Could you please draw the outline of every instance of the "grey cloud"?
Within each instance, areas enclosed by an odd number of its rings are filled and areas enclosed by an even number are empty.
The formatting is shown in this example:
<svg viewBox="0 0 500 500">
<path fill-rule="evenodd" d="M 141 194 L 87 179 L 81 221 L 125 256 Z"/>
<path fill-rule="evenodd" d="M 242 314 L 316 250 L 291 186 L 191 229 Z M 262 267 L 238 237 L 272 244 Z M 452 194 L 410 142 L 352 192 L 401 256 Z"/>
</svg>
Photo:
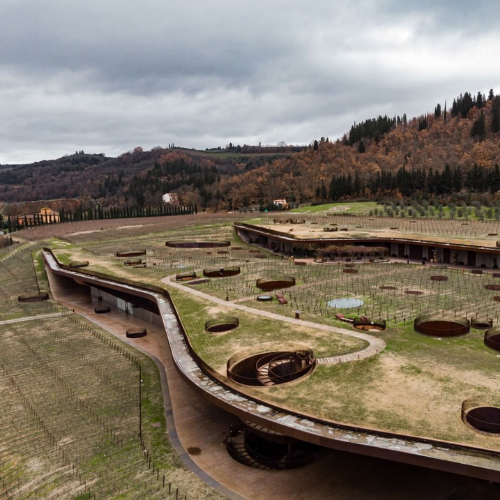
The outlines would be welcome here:
<svg viewBox="0 0 500 500">
<path fill-rule="evenodd" d="M 127 0 L 18 1 L 4 0 L 0 8 L 0 163 L 41 159 L 80 149 L 117 154 L 139 145 L 145 148 L 173 143 L 202 148 L 234 142 L 305 143 L 322 136 L 338 137 L 356 122 L 378 114 L 419 114 L 465 90 L 486 92 L 492 87 L 500 91 L 500 79 L 492 62 L 500 50 L 499 23 L 492 14 L 493 2 L 478 1 L 471 10 L 464 0 L 453 2 L 366 0 L 305 2 L 297 0 L 254 1 L 188 0 L 146 0 L 140 3 Z"/>
</svg>

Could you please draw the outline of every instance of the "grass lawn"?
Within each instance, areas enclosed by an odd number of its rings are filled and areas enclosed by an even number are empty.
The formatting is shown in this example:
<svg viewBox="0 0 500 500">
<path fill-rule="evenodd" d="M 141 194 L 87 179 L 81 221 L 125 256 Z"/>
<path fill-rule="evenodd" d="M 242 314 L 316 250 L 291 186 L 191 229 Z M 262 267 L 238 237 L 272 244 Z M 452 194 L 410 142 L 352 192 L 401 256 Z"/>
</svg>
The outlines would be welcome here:
<svg viewBox="0 0 500 500">
<path fill-rule="evenodd" d="M 320 205 L 311 205 L 292 210 L 291 213 L 316 213 L 327 212 L 335 214 L 343 214 L 347 213 L 354 214 L 368 214 L 370 210 L 377 208 L 377 202 L 344 202 L 342 203 L 332 203 Z"/>
</svg>

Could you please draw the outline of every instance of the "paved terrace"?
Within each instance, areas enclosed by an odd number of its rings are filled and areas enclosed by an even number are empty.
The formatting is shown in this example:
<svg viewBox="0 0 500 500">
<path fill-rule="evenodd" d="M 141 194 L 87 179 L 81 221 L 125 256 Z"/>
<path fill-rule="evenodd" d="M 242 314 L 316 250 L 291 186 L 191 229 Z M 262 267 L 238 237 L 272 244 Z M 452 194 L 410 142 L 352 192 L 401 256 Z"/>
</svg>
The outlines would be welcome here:
<svg viewBox="0 0 500 500">
<path fill-rule="evenodd" d="M 190 350 L 174 308 L 167 296 L 138 286 L 122 283 L 111 278 L 94 277 L 86 273 L 62 268 L 52 254 L 45 251 L 44 256 L 46 262 L 54 273 L 71 278 L 83 279 L 88 283 L 96 283 L 137 296 L 148 297 L 158 305 L 172 357 L 177 370 L 181 376 L 188 384 L 212 403 L 240 417 L 254 422 L 275 431 L 330 448 L 372 456 L 493 481 L 500 482 L 500 458 L 497 454 L 470 447 L 454 446 L 448 443 L 434 442 L 373 432 L 355 428 L 343 427 L 305 415 L 295 414 L 247 397 L 235 384 L 217 374 L 207 366 L 202 370 Z"/>
</svg>

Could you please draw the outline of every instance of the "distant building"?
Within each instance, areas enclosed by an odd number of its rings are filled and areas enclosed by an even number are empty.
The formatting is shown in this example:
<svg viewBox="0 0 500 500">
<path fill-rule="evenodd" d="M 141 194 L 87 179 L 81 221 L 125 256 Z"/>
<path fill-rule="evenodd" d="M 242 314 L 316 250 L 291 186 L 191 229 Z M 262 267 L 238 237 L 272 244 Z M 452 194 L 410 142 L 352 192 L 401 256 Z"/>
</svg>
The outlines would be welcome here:
<svg viewBox="0 0 500 500">
<path fill-rule="evenodd" d="M 172 205 L 178 205 L 179 203 L 178 195 L 175 193 L 167 193 L 162 196 L 162 200 L 164 203 L 168 203 Z"/>
<path fill-rule="evenodd" d="M 18 216 L 18 225 L 24 225 L 31 226 L 44 223 L 44 224 L 55 223 L 60 222 L 60 216 L 59 212 L 54 211 L 50 208 L 44 207 L 38 212 L 34 214 L 30 214 L 22 215 Z"/>
<path fill-rule="evenodd" d="M 278 206 L 283 209 L 287 209 L 288 207 L 288 203 L 287 205 L 286 199 L 276 199 L 278 200 L 273 200 L 273 204 Z"/>
<path fill-rule="evenodd" d="M 43 223 L 58 222 L 60 222 L 60 217 L 59 212 L 55 212 L 50 208 L 41 208 L 40 213 L 41 219 Z"/>
</svg>

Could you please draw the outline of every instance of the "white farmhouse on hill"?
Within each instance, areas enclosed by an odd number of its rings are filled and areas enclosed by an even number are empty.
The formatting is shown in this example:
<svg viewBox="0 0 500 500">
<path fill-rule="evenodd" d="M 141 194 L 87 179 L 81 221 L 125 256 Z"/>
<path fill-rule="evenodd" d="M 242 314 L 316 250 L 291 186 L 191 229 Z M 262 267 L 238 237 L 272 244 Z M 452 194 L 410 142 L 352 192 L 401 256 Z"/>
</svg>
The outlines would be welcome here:
<svg viewBox="0 0 500 500">
<path fill-rule="evenodd" d="M 178 196 L 176 193 L 167 193 L 162 196 L 162 200 L 164 203 L 168 203 L 172 205 L 178 205 L 179 201 Z"/>
</svg>

